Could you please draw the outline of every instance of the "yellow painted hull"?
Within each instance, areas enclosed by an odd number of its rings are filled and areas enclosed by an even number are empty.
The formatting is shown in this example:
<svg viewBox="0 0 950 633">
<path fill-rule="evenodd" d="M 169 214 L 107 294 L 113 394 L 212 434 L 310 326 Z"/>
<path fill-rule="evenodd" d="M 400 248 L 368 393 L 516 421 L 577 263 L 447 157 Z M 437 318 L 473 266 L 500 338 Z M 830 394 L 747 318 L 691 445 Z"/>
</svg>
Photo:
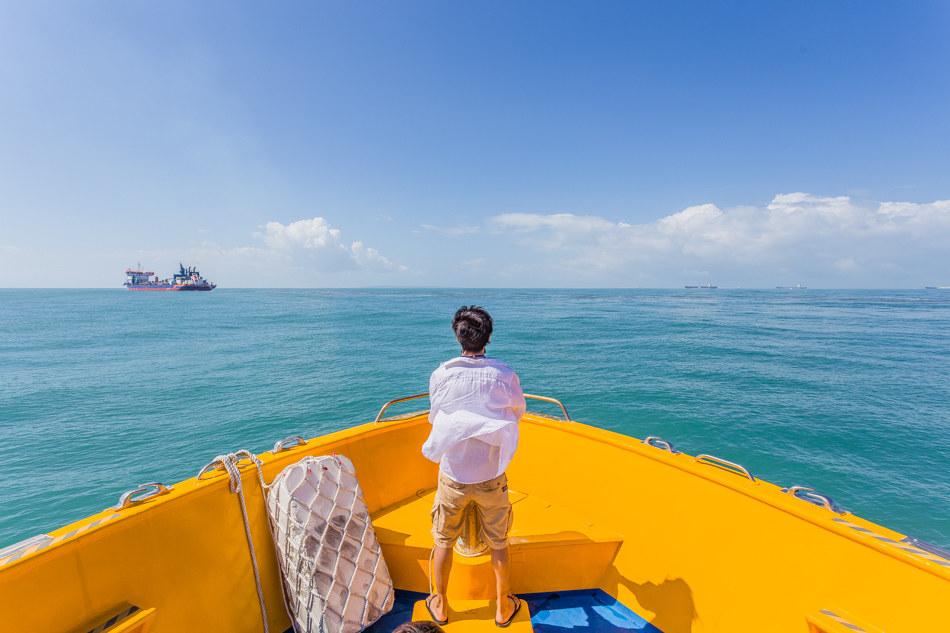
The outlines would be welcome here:
<svg viewBox="0 0 950 633">
<path fill-rule="evenodd" d="M 512 589 L 518 593 L 600 588 L 665 632 L 842 632 L 855 630 L 915 633 L 950 630 L 950 562 L 899 542 L 903 536 L 850 515 L 840 515 L 791 496 L 770 483 L 758 481 L 603 430 L 528 414 L 523 420 L 518 454 L 508 471 L 515 517 L 512 535 Z M 206 481 L 186 480 L 168 494 L 118 511 L 106 511 L 51 533 L 52 543 L 0 560 L 0 630 L 86 633 L 131 605 L 138 606 L 136 630 L 150 633 L 206 631 L 255 632 L 262 630 L 261 613 L 239 502 L 225 473 L 213 472 Z M 341 453 L 353 461 L 397 590 L 428 591 L 429 507 L 438 469 L 419 452 L 430 427 L 424 414 L 399 421 L 365 425 L 314 439 L 290 451 L 260 454 L 266 482 L 305 455 Z M 255 468 L 241 471 L 271 632 L 291 627 L 282 602 L 278 572 Z M 491 573 L 485 556 L 455 560 L 449 590 L 450 603 L 468 604 L 491 596 Z M 469 619 L 467 627 L 493 624 Z"/>
</svg>

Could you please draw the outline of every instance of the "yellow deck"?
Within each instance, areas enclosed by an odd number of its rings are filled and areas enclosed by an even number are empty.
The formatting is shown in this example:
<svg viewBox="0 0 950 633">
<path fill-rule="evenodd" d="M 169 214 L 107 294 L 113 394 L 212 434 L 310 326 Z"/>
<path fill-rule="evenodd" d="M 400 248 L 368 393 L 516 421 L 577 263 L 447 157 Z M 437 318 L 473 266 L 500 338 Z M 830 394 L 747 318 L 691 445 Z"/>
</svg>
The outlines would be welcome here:
<svg viewBox="0 0 950 633">
<path fill-rule="evenodd" d="M 783 493 L 779 487 L 671 453 L 618 434 L 529 414 L 523 419 L 518 453 L 508 472 L 514 506 L 512 590 L 518 593 L 593 589 L 617 600 L 664 633 L 774 633 L 935 632 L 948 630 L 946 608 L 950 601 L 950 562 L 899 542 L 903 535 L 850 515 L 840 515 Z M 137 608 L 138 627 L 151 626 L 150 633 L 203 633 L 210 630 L 255 633 L 263 627 L 238 498 L 229 489 L 227 474 L 212 472 L 208 481 L 187 480 L 176 484 L 171 493 L 117 512 L 106 511 L 49 533 L 52 539 L 0 560 L 0 630 L 6 632 L 87 633 L 130 605 Z M 398 421 L 364 425 L 315 439 L 285 452 L 261 454 L 266 482 L 305 455 L 343 454 L 353 460 L 397 589 L 425 593 L 428 585 L 429 510 L 438 467 L 420 455 L 429 427 L 424 414 Z M 449 591 L 450 607 L 456 614 L 448 633 L 467 628 L 494 631 L 487 562 L 486 556 L 454 561 Z M 244 486 L 271 632 L 289 629 L 256 469 L 244 468 Z M 517 625 L 523 631 L 530 627 L 526 609 Z"/>
</svg>

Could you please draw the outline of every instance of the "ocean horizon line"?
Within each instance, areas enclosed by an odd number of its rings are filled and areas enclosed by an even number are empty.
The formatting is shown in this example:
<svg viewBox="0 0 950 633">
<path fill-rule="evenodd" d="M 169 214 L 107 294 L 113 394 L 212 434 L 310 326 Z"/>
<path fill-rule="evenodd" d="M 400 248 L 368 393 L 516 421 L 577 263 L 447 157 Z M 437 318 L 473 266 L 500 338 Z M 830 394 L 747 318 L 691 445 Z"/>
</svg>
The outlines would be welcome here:
<svg viewBox="0 0 950 633">
<path fill-rule="evenodd" d="M 252 290 L 318 290 L 322 291 L 365 290 L 458 290 L 491 291 L 559 290 L 568 291 L 649 290 L 752 290 L 756 291 L 769 290 L 776 291 L 811 290 L 870 291 L 879 291 L 950 290 L 950 286 L 870 287 L 835 286 L 804 286 L 800 287 L 788 286 L 728 286 L 722 285 L 709 287 L 703 286 L 694 287 L 680 286 L 458 286 L 443 285 L 423 286 L 388 285 L 370 285 L 362 286 L 218 286 L 215 291 Z M 3 286 L 0 290 L 109 290 L 122 291 L 127 290 L 121 285 L 117 287 L 105 286 L 64 287 L 60 286 Z"/>
</svg>

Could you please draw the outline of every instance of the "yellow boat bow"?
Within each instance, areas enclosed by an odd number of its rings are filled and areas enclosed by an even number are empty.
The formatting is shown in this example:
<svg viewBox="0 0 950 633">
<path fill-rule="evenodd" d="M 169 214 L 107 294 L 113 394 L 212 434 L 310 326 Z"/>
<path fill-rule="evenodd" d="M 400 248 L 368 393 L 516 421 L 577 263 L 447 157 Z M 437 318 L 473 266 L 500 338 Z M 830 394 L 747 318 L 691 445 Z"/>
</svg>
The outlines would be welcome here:
<svg viewBox="0 0 950 633">
<path fill-rule="evenodd" d="M 680 454 L 658 437 L 644 441 L 566 420 L 529 413 L 523 418 L 518 452 L 508 471 L 515 520 L 511 534 L 512 589 L 527 602 L 513 626 L 523 631 L 601 633 L 605 631 L 835 633 L 915 633 L 950 631 L 950 561 L 943 552 L 841 511 L 828 498 L 807 489 L 784 489 L 756 478 L 740 466 L 712 457 Z M 0 553 L 0 630 L 8 632 L 81 633 L 124 632 L 182 633 L 220 631 L 256 633 L 264 629 L 263 610 L 269 632 L 290 629 L 257 469 L 250 458 L 238 462 L 254 559 L 250 553 L 242 508 L 226 471 L 208 466 L 199 476 L 168 487 L 151 483 L 125 496 L 115 507 Z M 282 469 L 306 456 L 341 454 L 352 460 L 396 591 L 396 608 L 373 627 L 374 633 L 389 631 L 398 623 L 428 616 L 418 602 L 429 592 L 430 510 L 439 468 L 419 453 L 430 428 L 425 411 L 382 420 L 312 439 L 291 439 L 258 456 L 264 481 L 269 484 Z M 445 631 L 493 630 L 493 582 L 488 555 L 456 555 L 449 587 L 450 621 Z"/>
</svg>

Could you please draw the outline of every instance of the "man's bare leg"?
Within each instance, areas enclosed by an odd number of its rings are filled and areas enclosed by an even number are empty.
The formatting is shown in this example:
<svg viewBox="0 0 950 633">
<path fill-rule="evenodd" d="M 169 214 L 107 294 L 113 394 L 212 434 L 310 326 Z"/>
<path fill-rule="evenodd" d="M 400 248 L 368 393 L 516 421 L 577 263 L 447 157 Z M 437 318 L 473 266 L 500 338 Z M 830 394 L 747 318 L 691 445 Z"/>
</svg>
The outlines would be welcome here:
<svg viewBox="0 0 950 633">
<path fill-rule="evenodd" d="M 500 623 L 507 621 L 511 616 L 515 607 L 514 602 L 508 598 L 510 591 L 510 549 L 507 544 L 503 549 L 491 549 L 491 561 L 496 580 L 496 584 L 497 602 L 495 620 Z"/>
<path fill-rule="evenodd" d="M 430 608 L 435 619 L 442 621 L 446 619 L 448 612 L 446 596 L 446 590 L 450 571 L 452 564 L 452 548 L 444 548 L 437 545 L 434 547 L 433 562 L 433 579 L 435 587 L 435 596 L 430 602 Z"/>
</svg>

